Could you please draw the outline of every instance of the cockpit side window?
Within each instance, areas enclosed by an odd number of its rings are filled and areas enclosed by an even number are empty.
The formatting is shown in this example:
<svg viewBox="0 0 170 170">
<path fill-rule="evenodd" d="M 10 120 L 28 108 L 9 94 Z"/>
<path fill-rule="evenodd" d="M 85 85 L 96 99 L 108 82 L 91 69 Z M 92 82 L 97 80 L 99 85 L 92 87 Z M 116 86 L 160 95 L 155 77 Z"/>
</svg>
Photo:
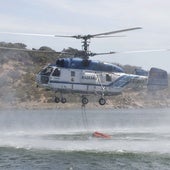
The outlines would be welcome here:
<svg viewBox="0 0 170 170">
<path fill-rule="evenodd" d="M 52 76 L 56 76 L 59 77 L 61 73 L 59 69 L 57 68 L 56 68 L 53 73 Z"/>
</svg>

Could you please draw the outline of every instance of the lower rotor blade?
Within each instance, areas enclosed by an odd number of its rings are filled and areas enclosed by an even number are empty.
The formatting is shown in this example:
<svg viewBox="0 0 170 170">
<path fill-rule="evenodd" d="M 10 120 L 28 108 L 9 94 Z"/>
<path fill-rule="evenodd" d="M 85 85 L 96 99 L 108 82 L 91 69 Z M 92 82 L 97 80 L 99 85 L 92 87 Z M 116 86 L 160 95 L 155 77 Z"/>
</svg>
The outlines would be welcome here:
<svg viewBox="0 0 170 170">
<path fill-rule="evenodd" d="M 24 49 L 14 48 L 4 47 L 0 47 L 0 50 L 5 50 L 18 51 L 32 52 L 41 53 L 51 53 L 62 54 L 63 52 L 49 51 L 42 50 L 38 50 Z"/>
<path fill-rule="evenodd" d="M 115 53 L 119 53 L 130 54 L 133 53 L 142 53 L 153 52 L 157 52 L 170 51 L 170 49 L 152 49 L 150 50 L 138 50 L 130 51 L 118 52 Z"/>
<path fill-rule="evenodd" d="M 109 52 L 105 53 L 90 53 L 89 56 L 104 55 L 115 54 L 117 52 Z"/>
</svg>

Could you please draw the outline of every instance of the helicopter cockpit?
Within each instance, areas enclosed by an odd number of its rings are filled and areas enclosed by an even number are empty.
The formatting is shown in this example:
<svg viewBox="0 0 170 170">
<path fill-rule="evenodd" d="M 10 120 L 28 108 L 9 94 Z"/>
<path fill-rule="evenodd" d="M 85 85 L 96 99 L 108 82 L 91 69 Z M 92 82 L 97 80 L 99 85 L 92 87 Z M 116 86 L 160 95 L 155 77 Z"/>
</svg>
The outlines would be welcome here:
<svg viewBox="0 0 170 170">
<path fill-rule="evenodd" d="M 42 84 L 47 84 L 49 82 L 49 78 L 51 75 L 57 77 L 61 76 L 60 75 L 60 69 L 58 68 L 54 68 L 54 67 L 50 65 L 50 66 L 45 67 L 44 69 L 40 71 L 38 75 L 39 77 L 39 82 Z"/>
<path fill-rule="evenodd" d="M 54 69 L 50 66 L 48 66 L 46 67 L 39 72 L 37 76 L 38 76 L 38 81 L 42 84 L 47 84 L 49 80 L 49 77 L 53 70 Z"/>
</svg>

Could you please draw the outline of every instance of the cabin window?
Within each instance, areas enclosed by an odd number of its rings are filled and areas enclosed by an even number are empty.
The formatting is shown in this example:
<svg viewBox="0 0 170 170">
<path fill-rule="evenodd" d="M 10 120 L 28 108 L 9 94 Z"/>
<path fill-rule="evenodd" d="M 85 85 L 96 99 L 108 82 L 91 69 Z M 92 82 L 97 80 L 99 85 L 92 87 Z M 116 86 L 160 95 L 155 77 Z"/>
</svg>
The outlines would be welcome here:
<svg viewBox="0 0 170 170">
<path fill-rule="evenodd" d="M 75 77 L 75 71 L 71 71 L 71 77 Z"/>
<path fill-rule="evenodd" d="M 60 75 L 60 70 L 57 68 L 56 68 L 53 73 L 52 76 L 56 76 L 59 77 Z"/>
<path fill-rule="evenodd" d="M 106 74 L 106 81 L 110 81 L 109 82 L 111 81 L 111 76 L 108 74 Z"/>
</svg>

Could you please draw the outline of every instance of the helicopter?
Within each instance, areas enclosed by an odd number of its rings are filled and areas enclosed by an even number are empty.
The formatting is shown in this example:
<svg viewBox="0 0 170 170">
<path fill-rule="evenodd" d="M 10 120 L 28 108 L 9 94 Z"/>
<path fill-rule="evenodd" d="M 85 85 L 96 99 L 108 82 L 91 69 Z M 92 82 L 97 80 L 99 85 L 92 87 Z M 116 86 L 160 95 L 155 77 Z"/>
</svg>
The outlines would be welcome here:
<svg viewBox="0 0 170 170">
<path fill-rule="evenodd" d="M 60 92 L 60 96 L 55 95 L 55 102 L 58 103 L 60 102 L 65 104 L 67 100 L 64 96 L 65 93 L 77 93 L 81 94 L 81 101 L 84 106 L 89 102 L 88 95 L 92 94 L 98 96 L 98 101 L 100 105 L 106 105 L 106 96 L 110 96 L 114 95 L 119 94 L 127 87 L 133 86 L 139 86 L 139 85 L 143 86 L 147 84 L 148 80 L 148 76 L 139 75 L 131 74 L 126 74 L 122 68 L 118 66 L 111 63 L 95 61 L 88 58 L 97 55 L 101 55 L 114 54 L 117 52 L 97 53 L 93 53 L 89 51 L 90 38 L 104 38 L 113 37 L 112 34 L 140 29 L 141 27 L 132 28 L 114 31 L 96 34 L 79 35 L 71 36 L 55 35 L 55 37 L 73 38 L 78 39 L 82 39 L 82 46 L 83 50 L 76 54 L 72 57 L 61 58 L 57 59 L 55 64 L 51 64 L 42 69 L 37 75 L 36 78 L 37 84 L 42 87 L 55 91 L 56 94 Z M 159 69 L 154 72 L 159 72 L 159 75 L 165 71 Z"/>
<path fill-rule="evenodd" d="M 65 57 L 59 57 L 54 64 L 50 64 L 46 66 L 36 74 L 36 82 L 38 87 L 42 87 L 46 89 L 54 91 L 55 95 L 54 101 L 57 103 L 65 103 L 68 101 L 64 94 L 71 93 L 76 93 L 80 94 L 81 98 L 82 106 L 88 104 L 89 100 L 88 96 L 93 95 L 97 96 L 100 105 L 106 105 L 106 97 L 109 96 L 120 94 L 126 87 L 143 86 L 150 82 L 150 89 L 153 87 L 165 87 L 167 84 L 167 75 L 166 71 L 156 68 L 152 68 L 149 75 L 144 75 L 128 74 L 124 72 L 123 68 L 111 63 L 92 60 L 93 59 L 89 58 L 97 55 L 105 55 L 114 54 L 118 53 L 113 51 L 102 53 L 92 53 L 89 49 L 90 40 L 93 38 L 105 38 L 114 37 L 113 34 L 140 29 L 142 27 L 135 27 L 131 28 L 102 33 L 97 34 L 77 35 L 70 36 L 64 35 L 54 35 L 54 37 L 67 38 L 73 38 L 82 40 L 82 50 L 77 52 L 73 54 L 68 52 L 57 52 L 62 56 L 63 54 L 67 56 Z M 42 36 L 44 35 L 36 34 L 14 33 L 11 34 L 28 35 L 38 35 Z M 164 77 L 164 79 L 161 78 Z"/>
</svg>

